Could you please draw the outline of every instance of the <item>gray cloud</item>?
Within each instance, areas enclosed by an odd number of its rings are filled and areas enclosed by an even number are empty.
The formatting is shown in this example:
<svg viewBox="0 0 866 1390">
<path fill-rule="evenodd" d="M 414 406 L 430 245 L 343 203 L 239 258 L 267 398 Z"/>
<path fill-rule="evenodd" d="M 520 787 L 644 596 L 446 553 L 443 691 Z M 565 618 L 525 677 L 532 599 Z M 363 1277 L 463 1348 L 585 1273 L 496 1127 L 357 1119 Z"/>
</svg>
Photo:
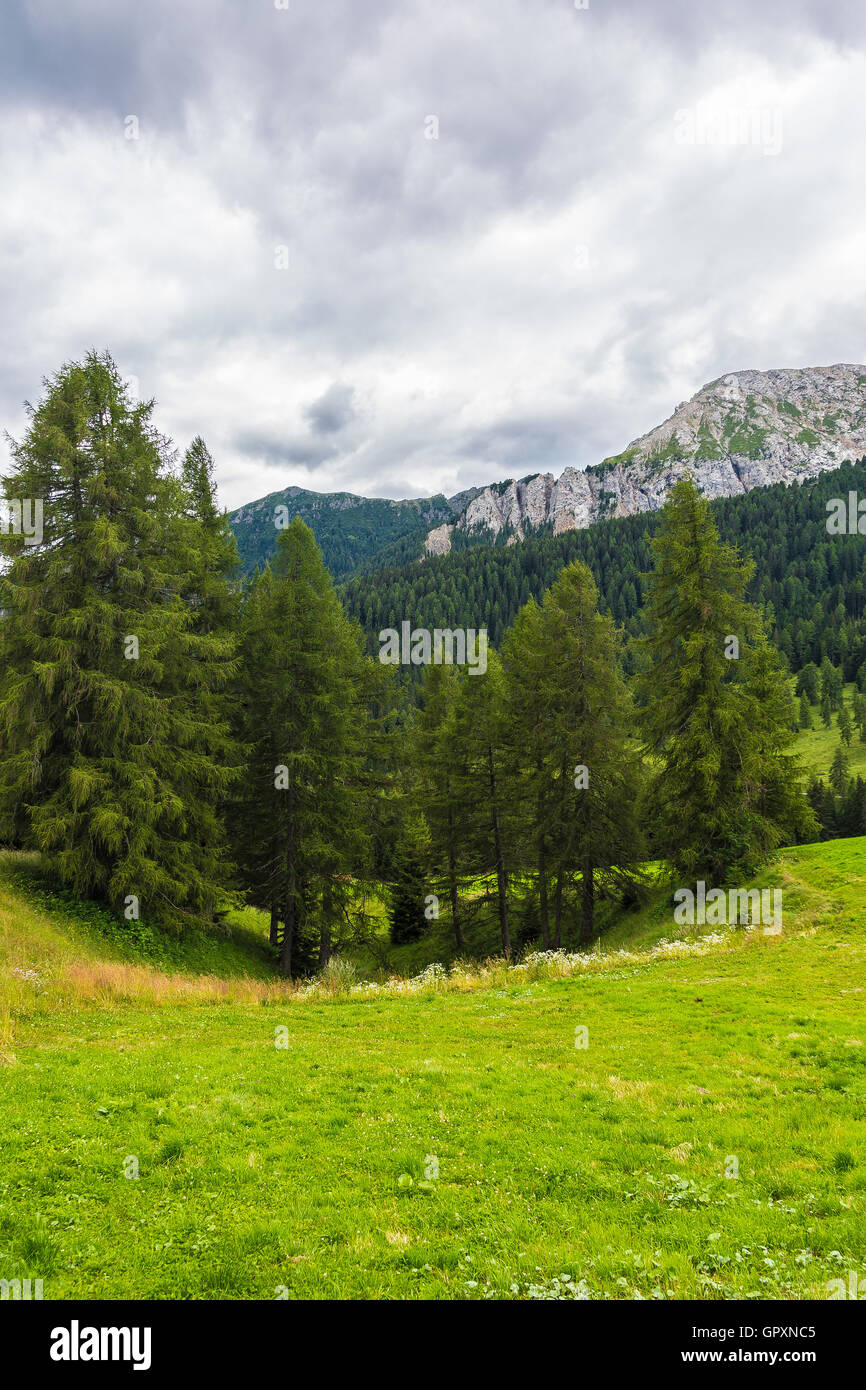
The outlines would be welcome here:
<svg viewBox="0 0 866 1390">
<path fill-rule="evenodd" d="M 328 435 L 339 433 L 357 417 L 354 401 L 354 389 L 350 386 L 335 381 L 316 401 L 304 408 L 303 412 L 315 434 Z"/>
<path fill-rule="evenodd" d="M 818 7 L 809 0 L 654 1 L 594 0 L 581 12 L 568 0 L 364 0 L 291 0 L 287 11 L 266 0 L 156 0 L 145 7 L 129 0 L 34 0 L 4 9 L 0 23 L 0 278 L 6 331 L 0 341 L 0 423 L 23 430 L 21 403 L 60 362 L 103 345 L 158 403 L 157 421 L 182 447 L 201 431 L 215 454 L 224 502 L 234 506 L 287 484 L 386 495 L 396 485 L 412 496 L 599 460 L 657 422 L 705 382 L 729 370 L 865 359 L 866 277 L 859 248 L 866 198 L 852 149 L 864 117 L 864 15 L 859 0 Z M 678 111 L 708 117 L 727 111 L 778 113 L 782 145 L 682 143 L 676 137 Z"/>
</svg>

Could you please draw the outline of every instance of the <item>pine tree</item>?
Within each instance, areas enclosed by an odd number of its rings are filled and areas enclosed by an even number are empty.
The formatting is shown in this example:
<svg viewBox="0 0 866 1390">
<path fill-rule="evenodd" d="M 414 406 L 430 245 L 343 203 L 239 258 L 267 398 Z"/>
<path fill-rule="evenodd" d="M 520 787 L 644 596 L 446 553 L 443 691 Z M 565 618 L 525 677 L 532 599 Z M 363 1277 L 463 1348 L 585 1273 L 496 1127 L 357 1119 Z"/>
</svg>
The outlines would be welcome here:
<svg viewBox="0 0 866 1390">
<path fill-rule="evenodd" d="M 551 756 L 555 757 L 557 775 L 568 759 L 552 753 L 551 714 L 546 703 L 548 692 L 545 683 L 548 662 L 552 654 L 548 649 L 541 610 L 533 598 L 519 612 L 508 634 L 503 652 L 503 661 L 508 683 L 508 711 L 510 756 L 521 786 L 517 802 L 523 813 L 524 824 L 516 838 L 518 859 L 521 867 L 527 874 L 534 874 L 538 897 L 538 919 L 543 949 L 551 948 L 550 911 L 550 887 L 554 800 L 557 795 L 556 775 L 551 767 Z M 561 936 L 562 895 L 561 880 L 557 879 L 557 927 Z M 554 872 L 559 859 L 557 855 L 553 861 Z"/>
<path fill-rule="evenodd" d="M 842 674 L 831 662 L 826 654 L 821 663 L 821 690 L 822 700 L 827 699 L 832 710 L 839 709 L 842 700 L 843 684 Z"/>
<path fill-rule="evenodd" d="M 820 678 L 818 669 L 813 662 L 808 662 L 798 673 L 796 684 L 796 693 L 801 696 L 805 695 L 808 702 L 812 705 L 819 703 L 819 690 Z"/>
<path fill-rule="evenodd" d="M 132 404 L 110 355 L 89 354 L 84 362 L 68 364 L 49 380 L 23 440 L 13 446 L 14 472 L 4 482 L 7 497 L 42 499 L 46 527 L 41 545 L 25 546 L 23 537 L 5 536 L 2 548 L 12 563 L 0 583 L 0 667 L 0 808 L 7 832 L 25 846 L 40 851 L 48 868 L 79 894 L 103 898 L 131 919 L 140 915 L 175 926 L 210 917 L 227 888 L 228 876 L 217 806 L 231 779 L 235 751 L 211 700 L 234 673 L 232 640 L 202 631 L 187 597 L 190 557 L 203 544 L 200 523 L 184 516 L 184 488 L 172 474 L 169 447 L 152 425 L 153 402 Z"/>
<path fill-rule="evenodd" d="M 804 690 L 800 697 L 799 706 L 799 725 L 802 730 L 811 730 L 813 725 L 810 706 L 808 697 Z"/>
<path fill-rule="evenodd" d="M 740 747 L 748 800 L 753 809 L 753 852 L 743 862 L 747 866 L 762 862 L 779 843 L 800 843 L 814 839 L 817 827 L 801 788 L 801 773 L 796 755 L 791 752 L 797 733 L 793 698 L 783 655 L 766 640 L 763 625 L 759 625 L 741 658 L 740 669 L 743 728 Z"/>
<path fill-rule="evenodd" d="M 715 523 L 691 477 L 674 485 L 663 512 L 660 530 L 652 545 L 656 568 L 649 577 L 648 636 L 643 647 L 649 660 L 641 680 L 645 739 L 655 765 L 651 788 L 663 853 L 678 872 L 719 884 L 735 869 L 747 870 L 784 838 L 792 821 L 808 814 L 798 788 L 795 764 L 784 753 L 793 736 L 791 705 L 782 672 L 766 642 L 759 613 L 743 597 L 754 567 L 719 539 Z"/>
</svg>

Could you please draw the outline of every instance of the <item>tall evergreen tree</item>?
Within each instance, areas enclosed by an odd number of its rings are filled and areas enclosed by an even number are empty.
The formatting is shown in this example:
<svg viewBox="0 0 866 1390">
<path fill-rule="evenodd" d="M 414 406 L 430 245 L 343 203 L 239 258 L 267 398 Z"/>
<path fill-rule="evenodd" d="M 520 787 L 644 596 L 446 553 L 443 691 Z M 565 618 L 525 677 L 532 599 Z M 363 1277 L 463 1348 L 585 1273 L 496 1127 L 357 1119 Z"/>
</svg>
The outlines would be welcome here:
<svg viewBox="0 0 866 1390">
<path fill-rule="evenodd" d="M 796 685 L 796 695 L 804 696 L 811 705 L 819 704 L 819 696 L 820 678 L 818 669 L 813 662 L 808 662 L 798 673 Z"/>
<path fill-rule="evenodd" d="M 821 689 L 822 699 L 826 698 L 829 702 L 832 710 L 837 710 L 841 705 L 844 684 L 842 672 L 837 669 L 826 654 L 821 663 Z"/>
<path fill-rule="evenodd" d="M 230 738 L 210 700 L 233 676 L 232 640 L 203 631 L 187 598 L 190 557 L 203 543 L 200 523 L 184 516 L 184 489 L 172 472 L 168 445 L 152 424 L 153 402 L 132 404 L 110 355 L 90 353 L 84 362 L 68 364 L 49 380 L 23 440 L 13 446 L 14 470 L 4 483 L 7 498 L 40 499 L 45 512 L 42 543 L 28 546 L 22 536 L 4 536 L 1 547 L 11 563 L 0 584 L 0 813 L 7 833 L 43 854 L 47 866 L 78 893 L 101 897 L 133 918 L 139 914 L 176 926 L 210 916 L 225 891 L 228 874 L 216 804 L 230 782 L 234 757 Z"/>
<path fill-rule="evenodd" d="M 213 460 L 202 438 L 197 436 L 184 456 L 182 468 L 183 507 L 187 536 L 188 601 L 195 609 L 197 630 L 231 634 L 237 626 L 240 599 L 239 558 L 227 513 L 218 508 Z"/>
<path fill-rule="evenodd" d="M 461 782 L 454 758 L 455 725 L 458 695 L 458 678 L 454 667 L 448 664 L 430 664 L 425 669 L 422 690 L 422 702 L 411 747 L 425 816 L 430 835 L 431 876 L 435 888 L 443 887 L 450 906 L 451 922 L 458 951 L 463 951 L 465 947 L 460 897 L 464 873 Z"/>
<path fill-rule="evenodd" d="M 853 730 L 850 712 L 847 706 L 842 704 L 839 711 L 838 718 L 838 724 L 841 740 L 848 746 L 850 746 Z"/>
<path fill-rule="evenodd" d="M 454 725 L 454 756 L 460 788 L 463 838 L 472 869 L 478 875 L 496 879 L 495 897 L 502 954 L 507 960 L 511 954 L 511 935 L 509 917 L 509 887 L 511 835 L 513 804 L 509 794 L 512 771 L 509 755 L 506 690 L 501 663 L 495 651 L 490 649 L 487 655 L 487 670 L 483 673 L 461 675 Z"/>
<path fill-rule="evenodd" d="M 551 948 L 550 905 L 550 880 L 562 862 L 562 843 L 553 841 L 555 827 L 561 830 L 561 818 L 556 814 L 562 803 L 570 799 L 563 783 L 557 781 L 568 765 L 568 755 L 555 747 L 552 726 L 555 715 L 549 701 L 550 662 L 557 657 L 550 647 L 541 609 L 532 598 L 518 613 L 504 645 L 503 660 L 508 682 L 510 756 L 520 781 L 519 803 L 525 824 L 517 839 L 519 861 L 524 870 L 535 875 L 538 899 L 538 921 L 544 950 Z M 561 943 L 563 869 L 556 877 L 556 945 Z"/>
<path fill-rule="evenodd" d="M 417 816 L 408 816 L 405 821 L 397 846 L 392 880 L 390 886 L 391 943 L 401 944 L 418 940 L 430 926 L 427 899 L 430 894 L 430 879 L 427 867 L 429 860 L 428 832 L 423 820 Z"/>
<path fill-rule="evenodd" d="M 828 777 L 829 784 L 836 792 L 841 794 L 847 785 L 849 774 L 849 762 L 840 745 L 835 751 Z"/>
<path fill-rule="evenodd" d="M 271 913 L 273 943 L 279 946 L 281 970 L 291 977 L 299 955 L 302 965 L 312 965 L 324 930 L 349 903 L 353 877 L 365 870 L 369 853 L 363 765 L 376 672 L 364 655 L 360 631 L 344 614 L 311 531 L 298 517 L 280 534 L 273 564 L 256 579 L 242 611 L 241 670 L 237 693 L 237 733 L 247 750 L 245 772 L 230 810 L 233 845 L 250 901 Z"/>
<path fill-rule="evenodd" d="M 619 642 L 612 619 L 597 612 L 598 594 L 589 568 L 577 562 L 566 567 L 538 607 L 528 604 L 506 643 L 504 661 L 509 680 L 514 759 L 523 770 L 529 792 L 524 801 L 534 810 L 536 870 L 541 888 L 549 860 L 555 867 L 554 908 L 556 946 L 561 944 L 563 894 L 573 871 L 580 874 L 580 942 L 586 944 L 593 935 L 596 897 L 601 876 L 624 884 L 639 855 L 640 839 L 636 818 L 639 783 L 637 760 L 627 743 L 631 704 L 619 662 Z M 541 925 L 544 937 L 544 910 L 539 892 Z"/>
<path fill-rule="evenodd" d="M 784 753 L 793 738 L 791 704 L 782 674 L 767 646 L 759 613 L 743 597 L 753 566 L 740 560 L 734 548 L 722 543 L 705 499 L 688 476 L 674 485 L 664 509 L 660 530 L 652 545 L 655 568 L 649 579 L 647 669 L 642 673 L 643 723 L 648 750 L 654 761 L 652 794 L 663 853 L 678 872 L 719 884 L 735 869 L 746 870 L 794 830 L 798 817 L 807 818 L 794 764 Z"/>
</svg>

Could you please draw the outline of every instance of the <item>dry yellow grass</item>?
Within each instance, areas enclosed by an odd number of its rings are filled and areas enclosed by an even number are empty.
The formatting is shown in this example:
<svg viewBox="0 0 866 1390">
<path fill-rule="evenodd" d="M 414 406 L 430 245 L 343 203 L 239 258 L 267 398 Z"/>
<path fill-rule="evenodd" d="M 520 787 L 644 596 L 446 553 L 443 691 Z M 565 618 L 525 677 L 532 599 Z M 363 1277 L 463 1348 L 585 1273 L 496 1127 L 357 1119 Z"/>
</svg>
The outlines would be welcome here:
<svg viewBox="0 0 866 1390">
<path fill-rule="evenodd" d="M 37 996 L 24 980 L 4 985 L 19 1004 L 28 996 L 38 998 L 41 1006 L 52 1011 L 80 1004 L 92 1005 L 124 1003 L 152 1007 L 189 1003 L 195 1005 L 235 1003 L 247 1004 L 281 1002 L 297 994 L 299 986 L 289 981 L 263 981 L 245 977 L 225 979 L 210 975 L 193 976 L 176 973 L 167 973 L 131 963 L 106 961 L 70 961 L 46 981 Z"/>
</svg>

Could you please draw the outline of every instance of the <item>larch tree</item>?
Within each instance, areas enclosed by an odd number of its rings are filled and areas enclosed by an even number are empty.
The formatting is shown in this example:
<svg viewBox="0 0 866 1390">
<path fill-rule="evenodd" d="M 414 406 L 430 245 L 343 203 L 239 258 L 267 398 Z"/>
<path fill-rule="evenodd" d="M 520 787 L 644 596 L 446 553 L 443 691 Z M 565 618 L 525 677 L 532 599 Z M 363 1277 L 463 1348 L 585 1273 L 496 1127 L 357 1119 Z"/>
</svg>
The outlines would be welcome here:
<svg viewBox="0 0 866 1390">
<path fill-rule="evenodd" d="M 514 809 L 509 787 L 513 774 L 509 753 L 506 685 L 501 663 L 495 651 L 490 649 L 487 655 L 487 667 L 484 674 L 461 674 L 454 723 L 453 754 L 461 804 L 461 825 L 468 860 L 473 872 L 486 878 L 495 877 L 495 898 L 502 954 L 507 960 L 511 954 L 508 892 Z"/>
<path fill-rule="evenodd" d="M 370 848 L 363 803 L 367 793 L 363 765 L 370 727 L 368 711 L 377 676 L 364 654 L 361 630 L 345 616 L 311 530 L 297 517 L 280 534 L 273 562 L 255 581 L 243 609 L 241 629 L 241 670 L 236 695 L 236 734 L 247 751 L 244 771 L 230 809 L 232 841 L 243 881 L 253 903 L 271 913 L 271 940 L 279 947 L 281 971 L 291 978 L 297 957 L 309 965 L 320 942 L 351 891 L 351 880 L 365 865 Z"/>
<path fill-rule="evenodd" d="M 13 533 L 1 541 L 9 565 L 0 583 L 0 810 L 7 835 L 42 854 L 46 867 L 79 894 L 103 898 L 131 919 L 142 916 L 176 927 L 210 918 L 230 879 L 217 807 L 231 780 L 234 757 L 229 733 L 211 701 L 233 676 L 232 640 L 203 631 L 187 598 L 188 575 L 204 542 L 201 527 L 184 516 L 184 487 L 174 474 L 169 446 L 152 424 L 153 402 L 133 403 L 109 354 L 90 353 L 82 363 L 69 363 L 47 382 L 23 440 L 13 445 L 14 471 L 3 481 L 7 498 L 39 500 L 45 524 L 38 544 Z"/>
<path fill-rule="evenodd" d="M 422 703 L 418 714 L 411 746 L 412 763 L 418 774 L 418 791 L 430 836 L 431 881 L 434 888 L 444 890 L 449 902 L 452 928 L 458 952 L 465 949 L 460 897 L 464 874 L 461 783 L 454 755 L 455 724 L 458 698 L 458 679 L 455 667 L 449 664 L 431 664 L 425 669 L 422 687 Z"/>
<path fill-rule="evenodd" d="M 598 593 L 589 569 L 577 561 L 564 569 L 539 606 L 528 604 L 506 642 L 504 661 L 509 680 L 512 743 L 516 766 L 522 769 L 529 791 L 526 801 L 533 807 L 535 867 L 539 877 L 542 934 L 547 906 L 541 895 L 548 862 L 554 870 L 554 943 L 561 945 L 564 895 L 573 873 L 580 875 L 580 942 L 585 945 L 593 936 L 597 892 L 602 880 L 626 886 L 634 877 L 641 846 L 636 814 L 640 780 L 638 760 L 628 738 L 632 720 L 631 703 L 621 666 L 620 640 L 612 620 L 598 611 Z"/>
<path fill-rule="evenodd" d="M 660 851 L 677 872 L 718 885 L 736 870 L 747 871 L 808 816 L 795 764 L 786 751 L 794 738 L 792 703 L 781 663 L 766 641 L 761 614 L 744 596 L 754 566 L 721 540 L 707 503 L 688 476 L 673 487 L 663 512 L 661 528 L 652 543 L 655 568 L 648 577 L 647 636 L 644 646 L 647 662 L 641 678 L 644 735 L 653 766 L 651 801 Z"/>
</svg>

